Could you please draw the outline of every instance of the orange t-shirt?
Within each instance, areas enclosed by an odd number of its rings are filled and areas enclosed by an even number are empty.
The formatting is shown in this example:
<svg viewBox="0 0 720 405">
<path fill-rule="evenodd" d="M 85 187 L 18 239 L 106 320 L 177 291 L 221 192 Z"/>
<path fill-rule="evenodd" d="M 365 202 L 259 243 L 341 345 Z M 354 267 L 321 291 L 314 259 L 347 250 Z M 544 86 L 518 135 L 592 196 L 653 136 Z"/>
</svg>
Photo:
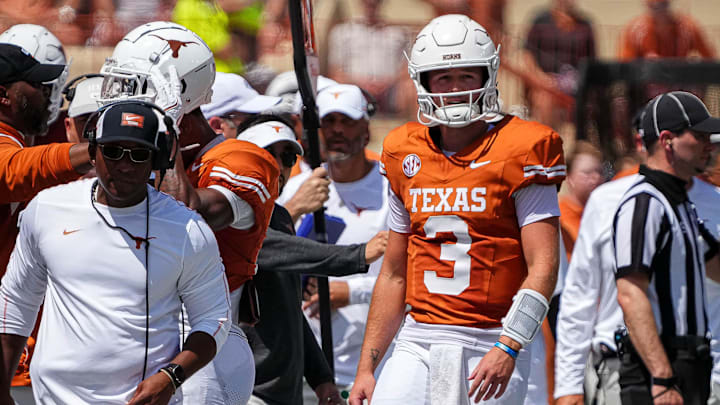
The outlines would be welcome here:
<svg viewBox="0 0 720 405">
<path fill-rule="evenodd" d="M 411 306 L 410 313 L 417 322 L 487 328 L 499 327 L 527 273 L 527 269 L 520 242 L 520 232 L 512 194 L 531 184 L 560 184 L 566 175 L 561 138 L 551 128 L 508 115 L 490 131 L 456 154 L 448 157 L 433 142 L 428 128 L 417 123 L 409 123 L 394 130 L 385 138 L 380 168 L 387 177 L 394 193 L 403 203 L 410 217 L 411 229 L 408 246 L 406 302 Z"/>
<path fill-rule="evenodd" d="M 254 225 L 245 231 L 230 226 L 215 232 L 216 237 L 231 291 L 235 290 L 254 275 L 257 269 L 256 260 L 265 235 L 279 190 L 279 169 L 275 160 L 270 153 L 249 142 L 233 139 L 228 139 L 213 147 L 197 158 L 187 170 L 189 178 L 195 188 L 208 188 L 212 186 L 221 186 L 233 192 L 252 207 L 254 214 Z"/>
<path fill-rule="evenodd" d="M 561 233 L 568 261 L 570 260 L 575 241 L 576 241 L 578 234 L 584 207 L 578 204 L 566 196 L 559 197 L 559 208 L 561 214 L 559 220 L 561 229 Z"/>
<path fill-rule="evenodd" d="M 626 26 L 621 36 L 619 52 L 619 60 L 629 60 L 641 58 L 650 58 L 657 57 L 662 58 L 687 57 L 693 52 L 697 52 L 704 58 L 715 58 L 715 52 L 696 23 L 689 16 L 679 15 L 673 16 L 671 23 L 659 25 L 651 16 L 646 14 L 635 18 Z"/>
</svg>

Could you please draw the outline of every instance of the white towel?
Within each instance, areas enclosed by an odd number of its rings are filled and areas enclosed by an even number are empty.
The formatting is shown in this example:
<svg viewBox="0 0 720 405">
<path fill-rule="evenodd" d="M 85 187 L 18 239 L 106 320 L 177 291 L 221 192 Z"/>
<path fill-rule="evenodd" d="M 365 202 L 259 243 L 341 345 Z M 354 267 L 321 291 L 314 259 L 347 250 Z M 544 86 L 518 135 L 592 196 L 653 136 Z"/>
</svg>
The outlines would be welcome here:
<svg viewBox="0 0 720 405">
<path fill-rule="evenodd" d="M 430 405 L 441 405 L 468 404 L 467 386 L 463 355 L 463 347 L 459 345 L 443 344 L 432 344 L 430 348 L 430 364 L 429 368 L 430 380 Z"/>
</svg>

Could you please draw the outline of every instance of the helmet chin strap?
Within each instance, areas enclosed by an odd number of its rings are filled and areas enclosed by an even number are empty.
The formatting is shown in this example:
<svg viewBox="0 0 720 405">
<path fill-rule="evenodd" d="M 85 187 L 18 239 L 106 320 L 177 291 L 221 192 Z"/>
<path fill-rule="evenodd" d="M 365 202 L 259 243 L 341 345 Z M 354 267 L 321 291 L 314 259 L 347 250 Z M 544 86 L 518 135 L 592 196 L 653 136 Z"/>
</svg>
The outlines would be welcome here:
<svg viewBox="0 0 720 405">
<path fill-rule="evenodd" d="M 452 128 L 461 128 L 482 120 L 491 123 L 500 121 L 504 116 L 501 112 L 489 112 L 481 113 L 478 104 L 471 105 L 467 104 L 456 104 L 443 107 L 439 107 L 434 110 L 432 116 L 418 110 L 418 119 L 421 124 L 428 126 L 432 126 L 443 125 Z"/>
<path fill-rule="evenodd" d="M 480 107 L 476 104 L 469 104 L 465 103 L 463 104 L 454 104 L 436 108 L 433 114 L 438 119 L 450 127 L 464 127 L 471 123 L 472 119 L 480 115 Z"/>
</svg>

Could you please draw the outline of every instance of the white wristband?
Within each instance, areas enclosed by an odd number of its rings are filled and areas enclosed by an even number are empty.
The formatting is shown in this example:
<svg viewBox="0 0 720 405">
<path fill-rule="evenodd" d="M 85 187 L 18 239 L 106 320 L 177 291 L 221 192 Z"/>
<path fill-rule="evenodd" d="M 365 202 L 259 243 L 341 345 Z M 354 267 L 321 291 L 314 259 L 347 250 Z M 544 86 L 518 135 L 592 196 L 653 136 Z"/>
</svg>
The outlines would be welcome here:
<svg viewBox="0 0 720 405">
<path fill-rule="evenodd" d="M 514 340 L 519 343 L 524 347 L 530 343 L 538 332 L 543 321 L 549 309 L 549 304 L 547 300 L 543 295 L 536 291 L 531 289 L 521 289 L 513 298 L 513 303 L 505 318 L 502 319 L 503 329 L 501 336 L 506 336 Z"/>
</svg>

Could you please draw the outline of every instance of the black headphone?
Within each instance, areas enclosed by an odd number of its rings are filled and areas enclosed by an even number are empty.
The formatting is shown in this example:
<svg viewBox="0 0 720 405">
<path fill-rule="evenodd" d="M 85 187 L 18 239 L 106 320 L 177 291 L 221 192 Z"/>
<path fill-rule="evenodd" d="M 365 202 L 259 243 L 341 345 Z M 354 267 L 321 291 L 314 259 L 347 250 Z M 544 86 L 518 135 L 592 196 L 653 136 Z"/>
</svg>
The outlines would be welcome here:
<svg viewBox="0 0 720 405">
<path fill-rule="evenodd" d="M 104 75 L 96 73 L 92 73 L 88 74 L 84 74 L 74 78 L 67 83 L 63 89 L 62 92 L 63 95 L 68 102 L 72 102 L 75 96 L 76 87 L 79 82 L 90 78 L 105 77 Z"/>
<path fill-rule="evenodd" d="M 89 142 L 91 156 L 93 159 L 97 144 L 96 135 L 96 126 L 99 119 L 105 111 L 114 106 L 127 104 L 144 106 L 157 111 L 161 115 L 166 128 L 168 132 L 158 132 L 155 146 L 159 149 L 154 152 L 152 163 L 152 169 L 157 170 L 164 171 L 173 167 L 177 153 L 178 136 L 174 128 L 174 123 L 171 117 L 167 115 L 163 109 L 152 103 L 139 100 L 121 100 L 103 106 L 91 114 L 86 123 L 83 129 L 83 137 L 87 138 Z"/>
</svg>

